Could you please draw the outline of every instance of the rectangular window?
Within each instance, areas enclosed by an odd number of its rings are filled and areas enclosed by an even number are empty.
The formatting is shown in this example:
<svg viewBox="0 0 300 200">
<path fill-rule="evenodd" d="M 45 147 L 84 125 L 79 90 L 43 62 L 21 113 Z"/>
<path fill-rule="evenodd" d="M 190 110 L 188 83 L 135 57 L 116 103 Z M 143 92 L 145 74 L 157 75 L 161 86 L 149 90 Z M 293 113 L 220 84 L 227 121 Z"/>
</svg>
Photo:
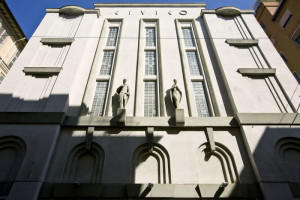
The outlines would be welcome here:
<svg viewBox="0 0 300 200">
<path fill-rule="evenodd" d="M 106 46 L 116 46 L 117 39 L 118 33 L 118 27 L 112 27 L 114 28 L 109 28 L 109 34 L 107 40 Z"/>
<path fill-rule="evenodd" d="M 201 75 L 199 63 L 196 53 L 197 52 L 191 51 L 190 51 L 186 52 L 186 53 L 188 61 L 189 68 L 190 70 L 190 74 L 193 75 Z"/>
<path fill-rule="evenodd" d="M 194 42 L 191 30 L 190 28 L 182 28 L 183 37 L 185 46 L 188 47 L 192 47 L 196 46 L 194 44 Z"/>
<path fill-rule="evenodd" d="M 157 105 L 156 88 L 156 82 L 154 81 L 146 81 L 148 82 L 144 82 L 144 116 L 148 117 L 152 117 L 157 116 Z"/>
<path fill-rule="evenodd" d="M 290 20 L 292 16 L 292 15 L 288 9 L 286 9 L 279 21 L 279 25 L 283 28 L 285 28 L 288 23 Z"/>
<path fill-rule="evenodd" d="M 280 55 L 285 62 L 289 61 L 288 60 L 286 56 L 284 55 L 282 51 L 281 50 Z"/>
<path fill-rule="evenodd" d="M 194 95 L 197 109 L 198 116 L 201 117 L 208 117 L 210 116 L 205 93 L 204 89 L 203 82 L 192 82 Z"/>
<path fill-rule="evenodd" d="M 5 74 L 0 73 L 0 84 L 2 82 L 5 76 L 3 75 Z"/>
<path fill-rule="evenodd" d="M 100 75 L 110 75 L 113 62 L 114 51 L 104 51 L 104 53 L 103 57 L 100 71 Z"/>
<path fill-rule="evenodd" d="M 263 30 L 267 29 L 266 28 L 265 24 L 262 22 L 260 22 L 260 24 Z"/>
<path fill-rule="evenodd" d="M 155 28 L 146 28 L 146 46 L 156 46 L 155 35 Z"/>
<path fill-rule="evenodd" d="M 294 71 L 293 74 L 295 78 L 298 82 L 300 85 L 300 78 L 296 71 Z"/>
<path fill-rule="evenodd" d="M 155 51 L 146 51 L 145 54 L 145 75 L 156 75 L 156 56 Z"/>
<path fill-rule="evenodd" d="M 94 116 L 103 116 L 104 111 L 104 107 L 106 99 L 106 95 L 108 86 L 108 82 L 104 82 L 104 81 L 102 82 L 97 82 L 96 89 L 94 97 L 91 111 L 91 115 Z"/>
<path fill-rule="evenodd" d="M 292 39 L 297 46 L 299 46 L 300 44 L 300 26 L 298 26 L 297 30 L 295 32 L 292 37 Z"/>
</svg>

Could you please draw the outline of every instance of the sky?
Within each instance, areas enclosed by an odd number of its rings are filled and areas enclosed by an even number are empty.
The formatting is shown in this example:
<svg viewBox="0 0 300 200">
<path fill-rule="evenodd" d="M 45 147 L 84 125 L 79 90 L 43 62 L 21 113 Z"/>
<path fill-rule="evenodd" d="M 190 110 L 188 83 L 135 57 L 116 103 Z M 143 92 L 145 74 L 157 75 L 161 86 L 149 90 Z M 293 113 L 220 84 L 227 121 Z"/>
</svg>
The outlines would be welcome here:
<svg viewBox="0 0 300 200">
<path fill-rule="evenodd" d="M 206 3 L 206 9 L 215 9 L 224 6 L 234 6 L 241 9 L 253 9 L 253 7 L 255 0 L 137 0 L 133 1 L 125 0 L 5 0 L 11 10 L 27 38 L 29 39 L 33 34 L 36 29 L 42 20 L 46 13 L 46 8 L 59 8 L 68 5 L 75 5 L 80 6 L 84 8 L 94 8 L 94 3 Z"/>
</svg>

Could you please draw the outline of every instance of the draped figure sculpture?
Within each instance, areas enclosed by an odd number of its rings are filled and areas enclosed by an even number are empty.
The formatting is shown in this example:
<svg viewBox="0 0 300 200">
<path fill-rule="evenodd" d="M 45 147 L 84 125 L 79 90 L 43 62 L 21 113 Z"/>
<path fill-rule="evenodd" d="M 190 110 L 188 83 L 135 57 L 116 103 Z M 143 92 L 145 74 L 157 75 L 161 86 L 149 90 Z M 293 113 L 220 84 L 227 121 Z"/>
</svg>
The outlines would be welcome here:
<svg viewBox="0 0 300 200">
<path fill-rule="evenodd" d="M 170 91 L 170 95 L 172 103 L 177 110 L 178 108 L 182 98 L 182 93 L 180 89 L 177 85 L 177 81 L 176 79 L 172 80 L 174 81 L 174 83 L 171 88 Z"/>
<path fill-rule="evenodd" d="M 128 85 L 126 84 L 127 80 L 128 79 L 123 79 L 123 84 L 117 88 L 116 93 L 118 94 L 119 98 L 119 102 L 120 108 L 125 108 L 127 104 L 130 94 L 130 90 Z"/>
</svg>

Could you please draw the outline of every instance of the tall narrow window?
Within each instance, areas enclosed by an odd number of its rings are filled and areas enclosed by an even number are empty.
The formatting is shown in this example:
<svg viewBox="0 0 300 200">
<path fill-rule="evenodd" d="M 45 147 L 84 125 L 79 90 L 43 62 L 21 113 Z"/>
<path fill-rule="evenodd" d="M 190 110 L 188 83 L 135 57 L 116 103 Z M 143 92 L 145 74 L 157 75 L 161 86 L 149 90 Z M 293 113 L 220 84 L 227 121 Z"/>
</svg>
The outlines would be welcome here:
<svg viewBox="0 0 300 200">
<path fill-rule="evenodd" d="M 106 81 L 100 81 L 102 82 L 97 82 L 95 93 L 94 97 L 91 111 L 91 115 L 96 116 L 102 116 L 104 112 L 104 108 L 106 99 L 106 94 L 108 86 L 108 82 Z"/>
<path fill-rule="evenodd" d="M 196 53 L 197 52 L 191 51 L 191 53 L 190 51 L 186 52 L 186 53 L 188 61 L 189 68 L 190 70 L 190 74 L 193 75 L 201 75 L 200 68 L 198 60 Z"/>
<path fill-rule="evenodd" d="M 117 39 L 118 33 L 118 27 L 111 27 L 113 28 L 109 28 L 109 33 L 107 41 L 106 46 L 116 46 Z"/>
<path fill-rule="evenodd" d="M 199 48 L 201 48 L 196 41 L 197 36 L 195 29 L 195 21 L 185 21 L 176 20 L 177 31 L 178 35 L 178 39 L 180 46 L 181 57 L 183 66 L 184 81 L 187 86 L 186 88 L 188 108 L 189 115 L 193 117 L 199 116 L 200 117 L 205 117 L 214 116 L 214 113 L 212 109 L 212 105 L 206 80 L 205 71 L 203 67 L 203 61 L 199 52 Z"/>
<path fill-rule="evenodd" d="M 145 54 L 145 75 L 156 75 L 156 55 L 155 51 L 146 51 Z"/>
<path fill-rule="evenodd" d="M 112 88 L 111 77 L 114 73 L 115 64 L 115 60 L 118 58 L 116 53 L 118 48 L 118 39 L 121 32 L 121 28 L 122 20 L 112 20 L 105 20 L 103 25 L 103 29 L 100 38 L 106 38 L 106 40 L 100 40 L 98 46 L 97 53 L 96 57 L 102 57 L 102 59 L 95 59 L 93 64 L 91 76 L 91 80 L 88 86 L 90 88 L 96 88 L 92 97 L 89 90 L 88 94 L 90 94 L 84 98 L 84 102 L 88 105 L 89 110 L 85 109 L 85 113 L 89 114 L 93 116 L 98 116 L 100 117 L 110 115 L 110 111 L 111 99 Z"/>
<path fill-rule="evenodd" d="M 153 27 L 149 27 L 151 28 L 146 28 L 146 46 L 156 46 L 156 42 L 155 39 L 156 41 L 155 32 L 155 28 Z"/>
<path fill-rule="evenodd" d="M 203 84 L 202 82 L 192 82 L 194 94 L 197 110 L 198 116 L 201 117 L 209 117 L 209 109 L 208 109 L 206 97 L 204 89 Z"/>
<path fill-rule="evenodd" d="M 144 83 L 144 116 L 151 117 L 157 116 L 157 107 L 156 98 L 157 100 L 156 93 L 156 82 L 154 81 L 147 81 L 145 82 Z"/>
<path fill-rule="evenodd" d="M 189 28 L 182 28 L 183 37 L 184 41 L 186 47 L 194 47 L 195 45 L 194 46 L 194 41 L 192 35 L 191 29 Z"/>
<path fill-rule="evenodd" d="M 114 51 L 104 51 L 104 53 L 103 57 L 100 71 L 100 75 L 110 75 L 113 61 Z"/>
</svg>

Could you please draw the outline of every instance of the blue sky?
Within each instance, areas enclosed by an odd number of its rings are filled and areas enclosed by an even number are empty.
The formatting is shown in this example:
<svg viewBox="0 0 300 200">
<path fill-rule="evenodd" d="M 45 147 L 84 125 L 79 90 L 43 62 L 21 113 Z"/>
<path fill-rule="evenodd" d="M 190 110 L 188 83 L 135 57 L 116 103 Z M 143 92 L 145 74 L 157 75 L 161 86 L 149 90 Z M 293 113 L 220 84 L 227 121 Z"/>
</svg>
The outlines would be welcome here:
<svg viewBox="0 0 300 200">
<path fill-rule="evenodd" d="M 233 6 L 237 7 L 241 9 L 252 9 L 254 4 L 254 0 L 197 0 L 199 1 L 193 0 L 146 0 L 131 1 L 125 0 L 71 0 L 5 0 L 11 10 L 22 29 L 25 34 L 29 39 L 41 21 L 46 14 L 45 9 L 48 8 L 59 8 L 63 6 L 70 5 L 75 5 L 80 6 L 86 8 L 94 8 L 93 5 L 95 3 L 206 3 L 206 9 L 215 9 L 219 7 L 226 6 Z"/>
</svg>

